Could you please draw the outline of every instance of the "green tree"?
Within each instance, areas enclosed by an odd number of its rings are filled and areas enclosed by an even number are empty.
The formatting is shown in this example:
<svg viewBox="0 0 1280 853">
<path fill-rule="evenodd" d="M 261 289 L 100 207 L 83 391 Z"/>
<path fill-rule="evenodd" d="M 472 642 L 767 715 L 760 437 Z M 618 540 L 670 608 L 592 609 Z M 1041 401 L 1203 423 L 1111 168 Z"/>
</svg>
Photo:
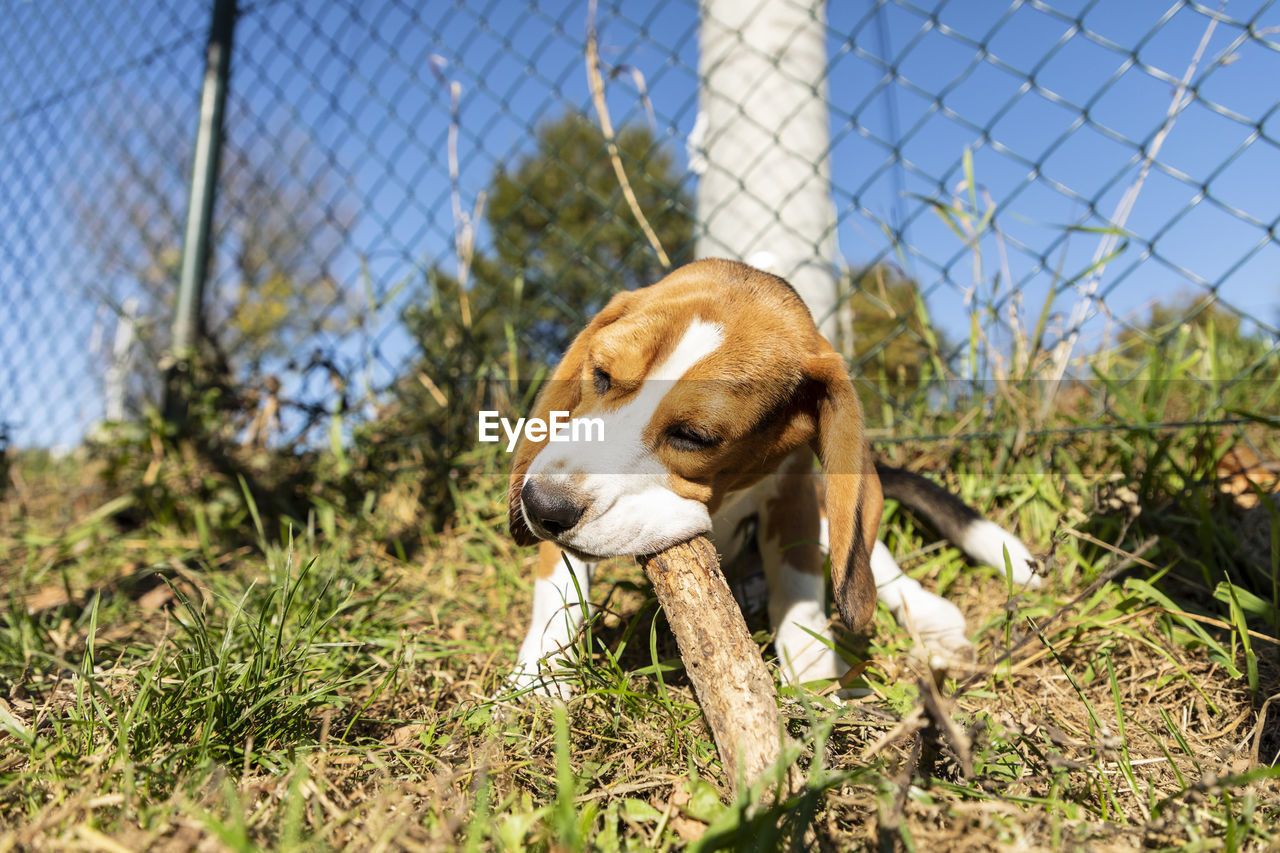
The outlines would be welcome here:
<svg viewBox="0 0 1280 853">
<path fill-rule="evenodd" d="M 548 306 L 547 314 L 538 320 L 578 321 L 596 312 L 615 292 L 652 283 L 665 273 L 626 204 L 606 152 L 605 141 L 598 127 L 586 116 L 573 112 L 538 128 L 535 152 L 506 168 L 500 167 L 494 178 L 485 218 L 492 232 L 499 276 L 523 276 L 526 297 L 531 304 Z M 676 266 L 690 259 L 693 228 L 690 197 L 684 186 L 685 176 L 675 170 L 672 154 L 643 126 L 626 126 L 619 132 L 616 143 L 641 209 Z M 563 329 L 534 323 L 528 331 L 557 354 L 567 340 Z"/>
</svg>

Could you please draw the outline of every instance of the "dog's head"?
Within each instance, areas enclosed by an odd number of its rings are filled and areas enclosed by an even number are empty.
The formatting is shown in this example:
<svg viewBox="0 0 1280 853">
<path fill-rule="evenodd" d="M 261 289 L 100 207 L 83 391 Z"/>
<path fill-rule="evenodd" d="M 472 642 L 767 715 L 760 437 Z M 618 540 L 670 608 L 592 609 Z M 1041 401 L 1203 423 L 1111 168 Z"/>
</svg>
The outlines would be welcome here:
<svg viewBox="0 0 1280 853">
<path fill-rule="evenodd" d="M 861 410 L 842 359 L 818 331 L 804 303 L 786 281 L 745 265 L 720 259 L 687 264 L 653 286 L 616 295 L 576 338 L 536 402 L 531 417 L 549 421 L 554 411 L 578 421 L 578 441 L 521 440 L 516 450 L 509 485 L 509 518 L 512 535 L 520 545 L 547 539 L 585 559 L 655 553 L 711 529 L 710 515 L 730 493 L 749 486 L 773 471 L 792 451 L 807 444 L 820 456 L 825 472 L 835 598 L 846 625 L 858 629 L 870 618 L 876 595 L 868 561 L 881 516 L 882 496 L 863 433 Z"/>
</svg>

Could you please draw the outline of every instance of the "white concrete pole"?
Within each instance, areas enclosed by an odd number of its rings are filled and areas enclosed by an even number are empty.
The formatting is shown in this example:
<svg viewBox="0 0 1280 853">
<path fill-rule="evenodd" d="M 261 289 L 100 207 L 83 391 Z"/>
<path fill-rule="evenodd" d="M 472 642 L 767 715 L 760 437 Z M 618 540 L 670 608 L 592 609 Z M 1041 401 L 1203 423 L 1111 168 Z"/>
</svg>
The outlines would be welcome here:
<svg viewBox="0 0 1280 853">
<path fill-rule="evenodd" d="M 702 0 L 700 42 L 700 111 L 690 143 L 692 168 L 700 174 L 696 198 L 698 226 L 697 257 L 726 257 L 748 262 L 788 279 L 805 300 L 824 334 L 833 342 L 837 341 L 835 212 L 830 190 L 829 121 L 826 93 L 825 4 L 822 0 Z"/>
</svg>

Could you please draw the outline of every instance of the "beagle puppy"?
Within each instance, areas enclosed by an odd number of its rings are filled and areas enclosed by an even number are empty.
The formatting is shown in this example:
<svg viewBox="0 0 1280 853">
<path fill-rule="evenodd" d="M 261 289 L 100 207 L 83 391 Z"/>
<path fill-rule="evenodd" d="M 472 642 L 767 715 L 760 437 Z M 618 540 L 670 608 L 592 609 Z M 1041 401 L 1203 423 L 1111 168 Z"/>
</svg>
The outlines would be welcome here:
<svg viewBox="0 0 1280 853">
<path fill-rule="evenodd" d="M 526 433 L 515 449 L 509 483 L 509 527 L 517 544 L 540 546 L 531 625 L 520 649 L 513 685 L 562 693 L 553 675 L 583 621 L 592 569 L 602 558 L 653 554 L 700 534 L 709 534 L 725 558 L 732 555 L 736 533 L 752 515 L 768 591 L 768 610 L 783 680 L 792 683 L 838 678 L 848 669 L 835 651 L 825 605 L 824 553 L 829 550 L 834 603 L 843 622 L 855 632 L 870 622 L 877 597 L 936 654 L 962 654 L 971 649 L 960 610 L 904 575 L 877 535 L 885 496 L 908 503 L 972 556 L 1002 569 L 1007 555 L 1016 583 L 1037 584 L 1031 555 L 1021 542 L 927 479 L 872 463 L 858 399 L 842 358 L 819 332 L 804 302 L 785 280 L 738 262 L 705 259 L 686 265 L 652 286 L 616 294 L 576 338 L 534 404 L 534 417 L 589 419 L 598 427 L 592 441 L 556 441 Z M 812 472 L 815 453 L 824 471 L 825 519 Z"/>
</svg>

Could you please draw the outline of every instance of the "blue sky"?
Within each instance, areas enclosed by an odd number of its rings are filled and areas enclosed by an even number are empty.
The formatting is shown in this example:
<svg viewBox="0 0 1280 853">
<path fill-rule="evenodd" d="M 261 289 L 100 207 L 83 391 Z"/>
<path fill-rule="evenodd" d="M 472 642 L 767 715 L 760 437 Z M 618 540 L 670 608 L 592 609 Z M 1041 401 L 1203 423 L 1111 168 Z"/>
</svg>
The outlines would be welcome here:
<svg viewBox="0 0 1280 853">
<path fill-rule="evenodd" d="M 966 333 L 965 289 L 992 292 L 1000 247 L 991 238 L 981 247 L 988 266 L 975 286 L 970 252 L 932 211 L 926 199 L 946 199 L 957 189 L 964 150 L 972 150 L 976 181 L 994 205 L 1013 283 L 1033 314 L 1054 287 L 1056 268 L 1069 275 L 1087 268 L 1100 237 L 1072 226 L 1101 227 L 1138 173 L 1139 150 L 1155 136 L 1211 18 L 1195 7 L 1171 0 L 981 2 L 831 2 L 828 14 L 833 187 L 841 260 L 851 265 L 897 256 L 926 289 L 934 318 L 956 337 Z M 586 2 L 351 2 L 250 2 L 238 27 L 229 129 L 234 146 L 272 145 L 281 128 L 301 128 L 336 172 L 360 213 L 333 271 L 356 289 L 361 258 L 382 290 L 453 254 L 447 168 L 448 80 L 461 85 L 461 182 L 467 207 L 497 167 L 529 149 L 532 127 L 569 109 L 590 109 L 582 57 Z M 0 310 L 13 316 L 0 326 L 0 420 L 15 421 L 19 443 L 71 443 L 100 415 L 100 362 L 89 346 L 110 331 L 110 319 L 83 296 L 98 273 L 63 204 L 77 169 L 112 168 L 85 151 L 85 118 L 119 86 L 150 93 L 179 110 L 171 119 L 194 130 L 204 28 L 202 3 L 99 3 L 91 16 L 74 0 L 17 4 L 13 25 L 1 40 L 0 79 L 20 81 L 0 96 Z M 1220 298 L 1271 331 L 1280 321 L 1280 248 L 1273 237 L 1280 210 L 1280 30 L 1280 8 L 1262 0 L 1228 0 L 1193 79 L 1198 97 L 1178 116 L 1126 225 L 1138 238 L 1110 264 L 1100 285 L 1111 313 L 1139 319 L 1153 301 L 1216 288 Z M 684 141 L 696 117 L 697 5 L 691 0 L 652 2 L 601 3 L 599 24 L 604 62 L 640 70 L 646 82 L 659 129 L 684 167 Z M 391 309 L 378 337 L 374 381 L 386 381 L 409 350 Z M 628 75 L 609 84 L 614 120 L 648 121 Z M 1065 313 L 1076 301 L 1066 294 L 1054 306 Z"/>
</svg>

